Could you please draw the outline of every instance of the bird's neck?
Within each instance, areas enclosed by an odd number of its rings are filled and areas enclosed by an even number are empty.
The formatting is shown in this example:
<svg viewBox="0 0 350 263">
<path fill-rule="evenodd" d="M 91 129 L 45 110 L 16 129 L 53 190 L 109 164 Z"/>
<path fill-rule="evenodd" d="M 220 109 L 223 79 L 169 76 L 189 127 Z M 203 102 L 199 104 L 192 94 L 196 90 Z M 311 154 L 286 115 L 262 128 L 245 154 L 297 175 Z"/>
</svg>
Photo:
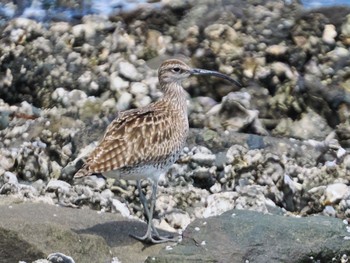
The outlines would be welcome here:
<svg viewBox="0 0 350 263">
<path fill-rule="evenodd" d="M 164 95 L 162 99 L 168 103 L 170 103 L 173 108 L 174 109 L 178 110 L 183 111 L 187 114 L 187 106 L 186 93 L 182 86 L 178 83 L 174 82 L 172 83 L 168 83 L 164 85 L 163 86 Z"/>
</svg>

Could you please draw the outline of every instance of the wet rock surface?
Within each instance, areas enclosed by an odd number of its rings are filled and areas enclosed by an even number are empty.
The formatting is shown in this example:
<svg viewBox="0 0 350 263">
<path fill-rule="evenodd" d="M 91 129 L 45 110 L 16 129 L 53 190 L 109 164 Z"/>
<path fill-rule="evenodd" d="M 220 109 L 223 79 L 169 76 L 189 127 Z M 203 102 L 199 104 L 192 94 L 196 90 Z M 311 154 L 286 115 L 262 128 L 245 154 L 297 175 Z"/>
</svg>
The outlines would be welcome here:
<svg viewBox="0 0 350 263">
<path fill-rule="evenodd" d="M 59 251 L 64 255 L 69 255 L 77 262 L 177 262 L 181 261 L 192 262 L 241 262 L 245 260 L 252 262 L 314 262 L 321 260 L 344 262 L 349 251 L 349 227 L 342 220 L 330 217 L 321 216 L 303 217 L 288 217 L 275 214 L 277 210 L 270 208 L 270 214 L 252 211 L 231 210 L 219 216 L 198 219 L 191 223 L 183 233 L 181 242 L 176 245 L 168 245 L 164 251 L 165 245 L 144 246 L 127 235 L 145 228 L 145 224 L 137 221 L 130 221 L 117 214 L 101 213 L 86 209 L 75 209 L 37 203 L 17 203 L 18 200 L 2 197 L 0 201 L 1 214 L 0 223 L 1 247 L 4 252 L 0 262 L 17 262 L 21 260 L 31 262 L 42 257 L 41 262 L 46 262 L 45 257 Z M 340 255 L 335 259 L 334 254 Z"/>
<path fill-rule="evenodd" d="M 326 222 L 327 218 L 313 215 L 326 215 L 336 225 L 343 220 L 349 220 L 350 210 L 349 62 L 350 30 L 349 8 L 330 8 L 306 11 L 295 1 L 231 1 L 172 2 L 161 1 L 158 6 L 153 5 L 107 16 L 87 15 L 76 21 L 49 20 L 44 23 L 23 16 L 0 21 L 0 65 L 0 198 L 15 198 L 21 205 L 17 214 L 30 208 L 33 201 L 39 207 L 68 211 L 65 217 L 56 217 L 57 229 L 78 240 L 79 234 L 71 232 L 68 218 L 90 208 L 92 214 L 99 210 L 114 223 L 122 215 L 126 223 L 133 225 L 129 218 L 144 218 L 135 181 L 103 179 L 99 174 L 73 182 L 72 177 L 101 137 L 105 128 L 120 110 L 144 106 L 160 97 L 156 70 L 161 61 L 169 57 L 179 57 L 196 67 L 218 70 L 233 77 L 243 84 L 243 88 L 239 90 L 224 81 L 213 78 L 193 77 L 184 83 L 188 96 L 190 135 L 185 148 L 178 161 L 160 182 L 155 215 L 155 225 L 170 232 L 185 233 L 194 227 L 195 222 L 213 217 L 211 222 L 229 221 L 228 214 L 215 218 L 230 209 L 250 210 L 268 214 L 272 208 L 290 217 L 270 216 L 289 231 L 294 231 L 287 222 L 298 228 L 298 222 L 312 220 Z M 85 244 L 66 251 L 63 241 L 56 248 L 32 250 L 30 259 L 21 258 L 29 262 L 55 252 L 64 253 L 79 262 L 80 252 L 94 242 L 106 252 L 102 257 L 114 262 L 108 251 L 114 246 L 108 243 L 109 237 L 100 237 L 93 231 Z M 25 222 L 17 232 L 4 217 L 1 235 L 14 237 L 6 244 L 22 244 L 25 249 L 45 241 L 46 235 L 39 235 L 40 224 L 26 227 Z M 336 262 L 345 262 L 343 244 L 339 244 L 339 249 L 324 245 L 317 246 L 308 238 L 300 242 L 306 247 L 314 246 L 320 251 L 324 248 L 331 253 L 317 255 L 314 260 L 327 261 L 332 252 Z M 259 248 L 247 246 L 256 259 L 246 258 L 251 262 L 263 262 L 258 253 Z M 276 253 L 274 244 L 262 241 L 265 252 Z M 130 241 L 125 229 L 120 229 L 111 223 L 111 229 L 121 230 L 120 239 Z M 257 213 L 246 213 L 247 220 L 254 228 Z M 151 190 L 149 183 L 144 180 L 142 187 L 149 198 Z M 186 234 L 178 249 L 192 244 Z M 120 260 L 124 262 L 140 262 L 150 255 L 147 249 L 143 259 L 135 257 L 135 261 Z M 100 224 L 97 219 L 93 219 L 86 228 Z M 33 235 L 31 240 L 22 238 L 21 232 Z M 250 243 L 253 234 L 247 235 L 246 243 Z M 208 228 L 208 237 L 217 229 Z M 241 237 L 230 232 L 239 243 Z M 305 260 L 288 255 L 297 262 Z M 131 248 L 137 243 L 128 244 L 124 247 Z M 315 222 L 309 229 L 318 229 Z M 44 224 L 46 232 L 51 223 Z M 306 219 L 292 218 L 303 215 Z M 163 255 L 155 258 L 163 260 Z"/>
<path fill-rule="evenodd" d="M 184 231 L 182 242 L 171 250 L 163 251 L 156 257 L 149 257 L 146 262 L 179 262 L 186 256 L 186 262 L 273 262 L 315 262 L 322 261 L 329 262 L 347 260 L 346 254 L 350 253 L 349 242 L 349 234 L 346 230 L 346 226 L 341 220 L 323 216 L 315 216 L 303 218 L 289 217 L 278 215 L 257 213 L 253 211 L 231 210 L 220 216 L 196 220 Z M 340 255 L 334 258 L 335 252 Z"/>
<path fill-rule="evenodd" d="M 77 262 L 118 262 L 143 262 L 149 254 L 157 254 L 162 247 L 158 245 L 146 247 L 129 236 L 129 234 L 138 231 L 145 231 L 145 224 L 136 220 L 127 220 L 120 215 L 113 213 L 106 213 L 85 209 L 74 209 L 40 203 L 18 203 L 18 199 L 3 197 L 0 200 L 0 208 L 2 212 L 0 216 L 1 249 L 2 253 L 0 262 L 33 262 L 39 259 L 43 262 L 49 254 L 59 252 L 72 257 Z"/>
</svg>

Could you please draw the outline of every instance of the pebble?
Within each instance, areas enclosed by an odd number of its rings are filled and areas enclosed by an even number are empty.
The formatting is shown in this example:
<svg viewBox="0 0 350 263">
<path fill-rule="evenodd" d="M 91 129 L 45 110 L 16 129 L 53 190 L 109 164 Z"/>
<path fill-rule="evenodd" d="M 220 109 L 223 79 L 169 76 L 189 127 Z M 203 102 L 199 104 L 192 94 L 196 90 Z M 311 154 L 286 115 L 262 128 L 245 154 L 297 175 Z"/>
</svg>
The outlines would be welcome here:
<svg viewBox="0 0 350 263">
<path fill-rule="evenodd" d="M 341 27 L 341 34 L 345 37 L 349 38 L 350 36 L 350 14 L 346 16 L 346 20 L 344 22 Z"/>
<path fill-rule="evenodd" d="M 166 252 L 167 251 L 173 250 L 173 247 L 168 245 L 165 247 Z"/>
<path fill-rule="evenodd" d="M 9 118 L 10 112 L 0 111 L 0 130 L 2 130 L 8 127 L 9 123 Z"/>
<path fill-rule="evenodd" d="M 50 166 L 51 164 L 51 169 L 50 178 L 57 179 L 61 176 L 62 167 L 55 161 L 51 161 Z"/>
<path fill-rule="evenodd" d="M 334 25 L 330 24 L 326 24 L 324 28 L 323 35 L 322 34 L 322 39 L 325 43 L 330 44 L 334 44 L 335 42 L 335 38 L 337 35 L 336 29 Z"/>
<path fill-rule="evenodd" d="M 327 186 L 325 190 L 323 201 L 324 204 L 334 204 L 342 199 L 344 199 L 350 196 L 350 187 L 347 185 L 343 183 L 335 183 Z"/>
<path fill-rule="evenodd" d="M 8 171 L 4 173 L 3 177 L 4 183 L 10 183 L 8 184 L 18 185 L 18 181 L 17 176 L 13 173 Z"/>
<path fill-rule="evenodd" d="M 71 189 L 72 186 L 68 183 L 64 181 L 55 179 L 51 179 L 48 183 L 46 187 L 46 191 L 54 191 L 58 190 L 62 193 L 68 193 Z"/>
<path fill-rule="evenodd" d="M 140 82 L 134 82 L 136 83 L 132 83 L 130 90 L 131 93 L 135 95 L 144 95 L 148 94 L 148 88 L 144 83 Z"/>
<path fill-rule="evenodd" d="M 123 217 L 125 217 L 129 218 L 130 216 L 130 212 L 128 208 L 125 203 L 123 203 L 116 199 L 112 199 L 112 206 L 114 211 L 118 211 Z"/>
<path fill-rule="evenodd" d="M 90 187 L 94 190 L 101 190 L 105 189 L 106 185 L 106 180 L 104 178 L 98 177 L 94 175 L 90 175 L 92 176 L 87 176 L 83 178 L 83 180 L 84 184 Z"/>
<path fill-rule="evenodd" d="M 73 26 L 71 31 L 76 39 L 79 38 L 87 39 L 91 39 L 94 37 L 95 33 L 95 29 L 91 25 L 85 24 L 80 24 Z"/>
<path fill-rule="evenodd" d="M 235 200 L 238 196 L 239 195 L 235 192 L 224 192 L 220 193 L 215 193 L 211 195 L 207 198 L 207 206 L 203 213 L 203 217 L 206 218 L 219 215 L 225 212 L 234 208 L 235 206 Z"/>
<path fill-rule="evenodd" d="M 0 166 L 4 171 L 8 171 L 12 169 L 14 167 L 15 163 L 15 158 L 14 158 L 11 156 L 9 151 L 2 151 L 4 152 L 0 152 Z"/>
<path fill-rule="evenodd" d="M 288 47 L 284 45 L 271 45 L 266 48 L 266 53 L 270 55 L 277 56 L 281 56 L 285 55 L 288 49 Z"/>
<path fill-rule="evenodd" d="M 129 109 L 133 98 L 131 94 L 127 92 L 122 92 L 116 104 L 116 109 L 119 111 L 123 111 Z"/>
<path fill-rule="evenodd" d="M 335 61 L 340 58 L 344 58 L 348 56 L 349 56 L 350 53 L 349 50 L 343 47 L 336 47 L 335 49 L 327 53 L 327 54 L 331 59 Z"/>
<path fill-rule="evenodd" d="M 125 61 L 121 61 L 118 65 L 118 69 L 121 76 L 129 80 L 134 81 L 140 81 L 142 80 L 142 76 L 137 70 L 135 66 L 129 62 Z"/>
<path fill-rule="evenodd" d="M 48 255 L 47 260 L 49 260 L 49 262 L 58 262 L 71 263 L 75 263 L 74 259 L 71 257 L 59 252 L 54 252 L 56 253 L 52 253 Z"/>
<path fill-rule="evenodd" d="M 129 82 L 118 76 L 118 72 L 112 72 L 110 76 L 110 89 L 113 91 L 119 91 L 126 90 L 129 86 Z"/>
<path fill-rule="evenodd" d="M 183 213 L 177 212 L 173 211 L 175 212 L 170 212 L 170 213 L 165 215 L 166 220 L 173 228 L 178 229 L 184 229 L 191 223 L 191 219 L 188 213 Z"/>
<path fill-rule="evenodd" d="M 204 153 L 198 152 L 191 156 L 191 161 L 196 163 L 200 165 L 209 166 L 213 165 L 216 159 L 216 156 L 213 154 Z"/>
</svg>

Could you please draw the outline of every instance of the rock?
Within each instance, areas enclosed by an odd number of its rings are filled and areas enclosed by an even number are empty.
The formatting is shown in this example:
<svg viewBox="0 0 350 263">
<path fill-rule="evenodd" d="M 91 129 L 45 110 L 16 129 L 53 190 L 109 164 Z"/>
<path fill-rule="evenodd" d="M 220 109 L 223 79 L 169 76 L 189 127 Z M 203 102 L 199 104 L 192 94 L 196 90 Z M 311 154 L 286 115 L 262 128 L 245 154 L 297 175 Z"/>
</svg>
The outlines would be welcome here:
<svg viewBox="0 0 350 263">
<path fill-rule="evenodd" d="M 196 167 L 193 171 L 191 177 L 193 180 L 193 182 L 194 186 L 205 189 L 209 189 L 210 188 L 215 184 L 216 168 L 215 166 L 214 166 L 210 168 L 206 167 Z"/>
<path fill-rule="evenodd" d="M 340 58 L 345 58 L 349 56 L 350 54 L 349 50 L 343 47 L 336 47 L 335 49 L 329 52 L 328 53 L 327 55 L 333 60 L 335 61 Z"/>
<path fill-rule="evenodd" d="M 118 67 L 120 75 L 129 80 L 134 81 L 140 81 L 142 80 L 142 76 L 137 70 L 135 66 L 129 62 L 125 61 L 121 61 L 120 63 L 119 61 Z"/>
<path fill-rule="evenodd" d="M 342 25 L 341 28 L 341 33 L 345 39 L 346 41 L 347 39 L 346 43 L 350 43 L 349 41 L 350 37 L 350 15 L 349 13 L 346 17 L 346 19 Z"/>
<path fill-rule="evenodd" d="M 73 26 L 72 29 L 73 36 L 77 39 L 87 39 L 85 40 L 92 39 L 95 35 L 95 28 L 90 25 L 86 24 L 80 24 Z"/>
<path fill-rule="evenodd" d="M 122 92 L 120 96 L 116 105 L 117 110 L 119 111 L 123 111 L 129 109 L 131 104 L 132 98 L 133 98 L 131 94 L 127 92 Z"/>
<path fill-rule="evenodd" d="M 170 223 L 168 224 L 172 226 L 176 229 L 184 229 L 190 224 L 191 220 L 191 219 L 188 213 L 172 212 L 165 215 L 165 217 L 166 221 Z M 163 227 L 162 229 L 164 229 Z"/>
<path fill-rule="evenodd" d="M 0 227 L 0 235 L 1 241 L 0 245 L 3 250 L 2 255 L 2 262 L 23 262 L 23 260 L 31 262 L 37 259 L 46 257 L 45 254 L 38 249 L 31 245 L 20 237 L 19 234 L 7 229 Z"/>
<path fill-rule="evenodd" d="M 119 92 L 128 88 L 129 86 L 129 82 L 125 80 L 118 76 L 118 72 L 112 72 L 110 76 L 110 89 L 113 91 L 119 91 Z"/>
<path fill-rule="evenodd" d="M 213 165 L 214 161 L 215 161 L 216 157 L 214 154 L 198 152 L 191 156 L 191 161 L 192 161 L 200 165 L 210 166 Z"/>
<path fill-rule="evenodd" d="M 120 202 L 119 200 L 115 199 L 113 199 L 112 202 L 113 208 L 114 208 L 116 212 L 117 211 L 124 217 L 130 217 L 130 212 L 126 205 L 125 204 Z"/>
<path fill-rule="evenodd" d="M 90 93 L 94 93 L 94 92 L 98 91 L 99 87 L 99 86 L 93 79 L 93 73 L 90 71 L 85 71 L 77 80 L 81 88 L 82 89 L 86 90 Z"/>
<path fill-rule="evenodd" d="M 203 216 L 205 218 L 221 215 L 223 213 L 234 208 L 235 206 L 235 199 L 237 199 L 238 195 L 236 192 L 222 192 L 224 193 L 219 193 L 210 195 L 207 199 L 207 204 L 208 204 L 204 211 Z"/>
<path fill-rule="evenodd" d="M 206 113 L 207 117 L 205 121 L 205 125 L 210 128 L 217 130 L 223 129 L 228 130 L 238 131 L 242 131 L 249 127 L 253 131 L 261 134 L 265 134 L 267 133 L 260 122 L 258 118 L 259 111 L 254 110 L 250 110 L 250 100 L 251 98 L 249 94 L 245 92 L 234 92 L 230 93 L 222 99 L 222 103 L 215 106 L 209 111 Z"/>
<path fill-rule="evenodd" d="M 68 91 L 63 88 L 57 88 L 52 94 L 52 99 L 55 101 L 62 103 L 63 105 L 67 107 L 77 105 L 82 106 L 86 100 L 87 96 L 85 92 L 81 90 L 76 90 Z"/>
<path fill-rule="evenodd" d="M 140 95 L 144 95 L 148 94 L 148 88 L 144 83 L 138 82 L 136 82 L 132 84 L 130 88 L 130 93 L 131 93 L 136 96 Z"/>
<path fill-rule="evenodd" d="M 146 263 L 157 262 L 181 262 L 186 256 L 186 262 L 243 262 L 284 262 L 289 263 L 308 261 L 313 260 L 323 262 L 330 262 L 335 258 L 339 258 L 350 253 L 348 236 L 350 237 L 345 225 L 341 220 L 323 216 L 316 216 L 303 218 L 282 216 L 242 210 L 231 210 L 219 216 L 194 220 L 183 233 L 183 241 L 168 251 L 161 251 L 158 256 L 147 257 Z"/>
<path fill-rule="evenodd" d="M 3 149 L 0 153 L 0 168 L 5 171 L 9 171 L 12 170 L 12 169 L 15 164 L 15 159 L 10 151 Z"/>
<path fill-rule="evenodd" d="M 46 191 L 59 191 L 66 194 L 67 193 L 70 191 L 71 187 L 71 185 L 64 181 L 60 180 L 55 180 L 53 179 L 49 181 L 46 188 Z"/>
<path fill-rule="evenodd" d="M 8 184 L 18 185 L 18 180 L 16 175 L 10 172 L 5 172 L 3 176 L 3 179 L 4 183 L 10 183 Z"/>
<path fill-rule="evenodd" d="M 2 257 L 7 260 L 2 262 L 17 262 L 21 261 L 32 262 L 38 259 L 46 259 L 48 255 L 54 251 L 58 251 L 63 255 L 70 257 L 76 262 L 94 262 L 99 263 L 112 262 L 112 258 L 117 258 L 122 262 L 143 262 L 147 256 L 157 254 L 160 249 L 164 248 L 166 244 L 152 246 L 145 248 L 142 243 L 135 240 L 128 235 L 131 233 L 139 234 L 146 230 L 146 225 L 137 221 L 130 221 L 126 222 L 124 217 L 117 214 L 107 213 L 100 213 L 86 209 L 75 209 L 62 207 L 40 203 L 18 203 L 17 199 L 6 198 L 0 197 L 0 246 L 3 251 Z"/>
<path fill-rule="evenodd" d="M 266 53 L 269 55 L 271 55 L 275 57 L 279 57 L 285 55 L 288 49 L 288 47 L 284 45 L 271 45 L 266 48 Z"/>
<path fill-rule="evenodd" d="M 324 205 L 334 204 L 338 202 L 343 199 L 348 199 L 346 198 L 350 197 L 350 187 L 343 183 L 336 183 L 334 184 L 328 185 L 325 190 L 325 192 L 323 198 L 322 197 Z"/>
<path fill-rule="evenodd" d="M 63 262 L 64 263 L 74 263 L 76 262 L 72 258 L 61 253 L 51 253 L 47 258 L 50 262 L 55 263 Z"/>
<path fill-rule="evenodd" d="M 286 77 L 291 80 L 295 80 L 296 78 L 295 74 L 293 72 L 287 64 L 280 62 L 275 62 L 271 64 L 271 68 L 274 73 L 279 77 Z"/>
<path fill-rule="evenodd" d="M 335 42 L 335 38 L 337 35 L 336 29 L 334 25 L 330 24 L 326 24 L 324 29 L 322 37 L 322 39 L 325 43 L 330 44 L 334 44 Z"/>
<path fill-rule="evenodd" d="M 222 57 L 236 58 L 241 56 L 243 52 L 243 47 L 239 40 L 239 34 L 235 30 L 235 29 L 227 25 L 221 24 L 212 24 L 204 29 L 205 36 L 210 40 L 209 45 L 210 47 L 217 56 Z"/>
<path fill-rule="evenodd" d="M 332 130 L 322 117 L 312 110 L 308 110 L 308 112 L 302 114 L 302 118 L 300 120 L 293 122 L 292 120 L 288 119 L 281 120 L 274 130 L 274 133 L 290 137 L 298 138 L 303 139 L 316 139 L 321 140 L 325 139 L 327 135 L 331 133 Z"/>
<path fill-rule="evenodd" d="M 92 176 L 87 176 L 82 178 L 82 180 L 83 184 L 88 186 L 92 188 L 94 190 L 103 190 L 106 186 L 106 180 L 104 178 L 95 176 L 96 175 L 90 175 Z"/>
<path fill-rule="evenodd" d="M 10 113 L 5 111 L 0 111 L 0 130 L 2 130 L 6 128 L 7 126 L 8 128 L 9 121 L 9 117 Z"/>
</svg>

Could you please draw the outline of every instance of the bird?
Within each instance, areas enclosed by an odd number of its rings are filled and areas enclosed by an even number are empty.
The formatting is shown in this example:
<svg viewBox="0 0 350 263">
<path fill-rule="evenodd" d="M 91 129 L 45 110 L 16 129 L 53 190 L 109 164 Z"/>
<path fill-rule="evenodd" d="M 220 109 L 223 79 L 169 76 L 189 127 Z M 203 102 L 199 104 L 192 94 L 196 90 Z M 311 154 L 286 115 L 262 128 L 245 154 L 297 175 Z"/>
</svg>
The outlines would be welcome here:
<svg viewBox="0 0 350 263">
<path fill-rule="evenodd" d="M 140 200 L 142 204 L 147 225 L 147 231 L 143 236 L 129 235 L 144 243 L 154 244 L 177 240 L 171 236 L 160 236 L 152 221 L 154 212 L 159 178 L 166 173 L 179 157 L 185 144 L 189 130 L 187 107 L 187 94 L 182 85 L 182 81 L 193 75 L 212 75 L 226 80 L 241 88 L 239 82 L 228 76 L 216 71 L 190 67 L 182 61 L 177 59 L 168 59 L 163 62 L 158 70 L 159 87 L 163 94 L 158 100 L 143 107 L 119 112 L 115 118 L 107 127 L 104 135 L 98 145 L 90 154 L 82 168 L 75 173 L 74 180 L 93 174 L 101 174 L 106 177 L 129 180 L 136 180 Z M 152 188 L 151 200 L 147 200 L 141 189 L 141 180 L 150 180 Z"/>
</svg>

